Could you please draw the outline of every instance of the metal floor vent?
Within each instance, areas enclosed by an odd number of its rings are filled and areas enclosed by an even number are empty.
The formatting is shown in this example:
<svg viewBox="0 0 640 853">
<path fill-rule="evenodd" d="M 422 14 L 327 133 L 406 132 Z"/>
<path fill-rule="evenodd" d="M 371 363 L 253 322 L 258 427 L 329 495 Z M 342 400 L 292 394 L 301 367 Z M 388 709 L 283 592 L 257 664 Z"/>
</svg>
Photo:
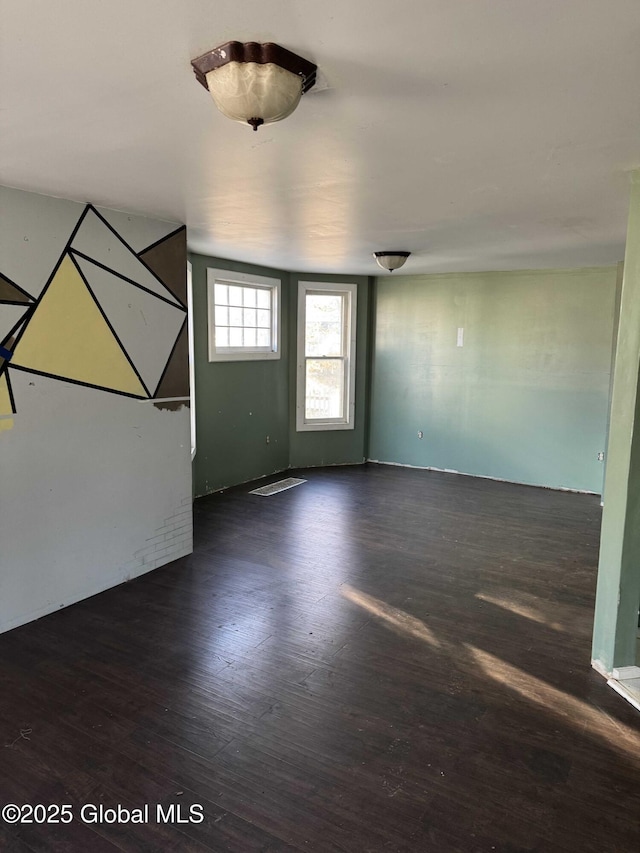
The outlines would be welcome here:
<svg viewBox="0 0 640 853">
<path fill-rule="evenodd" d="M 290 489 L 303 483 L 308 482 L 305 479 L 289 478 L 284 479 L 251 491 L 248 493 L 263 496 L 268 496 Z"/>
</svg>

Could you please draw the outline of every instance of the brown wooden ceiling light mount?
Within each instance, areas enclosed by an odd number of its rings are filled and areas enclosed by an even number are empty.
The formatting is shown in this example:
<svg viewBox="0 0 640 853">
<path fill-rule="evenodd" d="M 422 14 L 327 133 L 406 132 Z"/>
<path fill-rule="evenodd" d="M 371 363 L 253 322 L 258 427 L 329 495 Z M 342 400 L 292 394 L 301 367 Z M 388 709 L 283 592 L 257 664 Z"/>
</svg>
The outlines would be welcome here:
<svg viewBox="0 0 640 853">
<path fill-rule="evenodd" d="M 230 41 L 191 61 L 196 78 L 210 93 L 218 109 L 225 115 L 233 120 L 250 125 L 256 131 L 260 125 L 272 123 L 284 119 L 296 109 L 302 95 L 315 85 L 317 67 L 316 65 L 274 43 L 263 43 Z"/>
</svg>

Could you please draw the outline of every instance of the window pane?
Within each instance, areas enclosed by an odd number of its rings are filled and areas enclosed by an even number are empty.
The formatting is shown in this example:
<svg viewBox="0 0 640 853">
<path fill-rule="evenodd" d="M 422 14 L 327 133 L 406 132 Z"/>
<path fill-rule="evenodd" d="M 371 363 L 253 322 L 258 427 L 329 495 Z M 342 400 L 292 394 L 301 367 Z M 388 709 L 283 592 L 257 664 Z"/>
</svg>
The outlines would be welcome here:
<svg viewBox="0 0 640 853">
<path fill-rule="evenodd" d="M 319 360 L 311 358 L 306 360 L 306 381 L 305 418 L 311 419 L 344 418 L 344 359 Z"/>
<path fill-rule="evenodd" d="M 243 302 L 243 288 L 235 286 L 229 285 L 229 304 L 235 306 L 242 306 Z"/>
<path fill-rule="evenodd" d="M 271 334 L 269 329 L 257 329 L 257 346 L 264 347 L 271 347 Z"/>
<path fill-rule="evenodd" d="M 261 328 L 265 328 L 269 329 L 271 326 L 271 312 L 267 310 L 262 310 L 260 309 L 256 311 L 257 317 L 257 326 Z"/>
<path fill-rule="evenodd" d="M 305 356 L 343 356 L 343 296 L 338 294 L 308 294 L 306 298 L 305 311 Z"/>
<path fill-rule="evenodd" d="M 229 325 L 239 327 L 243 325 L 242 321 L 243 319 L 243 309 L 239 308 L 229 308 Z"/>
<path fill-rule="evenodd" d="M 278 279 L 240 274 L 235 282 L 233 273 L 210 268 L 207 272 L 208 342 L 209 361 L 235 361 L 279 358 L 279 331 L 276 317 L 281 283 Z"/>
</svg>

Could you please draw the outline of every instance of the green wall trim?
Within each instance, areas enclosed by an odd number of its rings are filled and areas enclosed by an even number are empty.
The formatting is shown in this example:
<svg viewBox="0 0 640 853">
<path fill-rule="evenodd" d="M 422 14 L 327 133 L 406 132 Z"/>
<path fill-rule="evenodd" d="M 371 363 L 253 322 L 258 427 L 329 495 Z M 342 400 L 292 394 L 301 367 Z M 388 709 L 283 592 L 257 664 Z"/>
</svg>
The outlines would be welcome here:
<svg viewBox="0 0 640 853">
<path fill-rule="evenodd" d="M 636 640 L 640 591 L 640 397 L 638 390 L 640 359 L 640 171 L 633 174 L 614 373 L 608 450 L 595 615 L 592 656 L 607 673 L 618 667 L 636 665 Z"/>
</svg>

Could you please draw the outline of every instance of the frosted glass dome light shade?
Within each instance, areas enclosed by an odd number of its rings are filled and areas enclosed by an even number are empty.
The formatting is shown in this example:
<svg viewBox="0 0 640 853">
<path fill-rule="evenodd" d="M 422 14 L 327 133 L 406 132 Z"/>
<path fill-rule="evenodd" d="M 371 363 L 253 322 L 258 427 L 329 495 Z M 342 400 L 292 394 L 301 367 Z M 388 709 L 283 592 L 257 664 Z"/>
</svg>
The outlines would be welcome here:
<svg viewBox="0 0 640 853">
<path fill-rule="evenodd" d="M 374 255 L 376 261 L 381 268 L 391 272 L 403 266 L 407 259 L 411 253 L 406 251 L 389 251 L 375 252 Z"/>
<path fill-rule="evenodd" d="M 249 124 L 253 120 L 263 119 L 260 123 L 268 124 L 282 120 L 292 113 L 298 105 L 302 94 L 302 81 L 299 76 L 272 63 L 262 65 L 255 63 L 231 62 L 209 72 L 206 76 L 209 91 L 218 109 L 229 118 L 235 121 Z"/>
<path fill-rule="evenodd" d="M 262 44 L 254 42 L 242 43 L 233 41 L 227 43 L 192 61 L 192 65 L 197 79 L 210 93 L 218 109 L 232 120 L 250 124 L 256 131 L 260 125 L 272 123 L 284 119 L 296 109 L 302 95 L 314 85 L 317 66 L 310 62 L 273 43 Z"/>
</svg>

